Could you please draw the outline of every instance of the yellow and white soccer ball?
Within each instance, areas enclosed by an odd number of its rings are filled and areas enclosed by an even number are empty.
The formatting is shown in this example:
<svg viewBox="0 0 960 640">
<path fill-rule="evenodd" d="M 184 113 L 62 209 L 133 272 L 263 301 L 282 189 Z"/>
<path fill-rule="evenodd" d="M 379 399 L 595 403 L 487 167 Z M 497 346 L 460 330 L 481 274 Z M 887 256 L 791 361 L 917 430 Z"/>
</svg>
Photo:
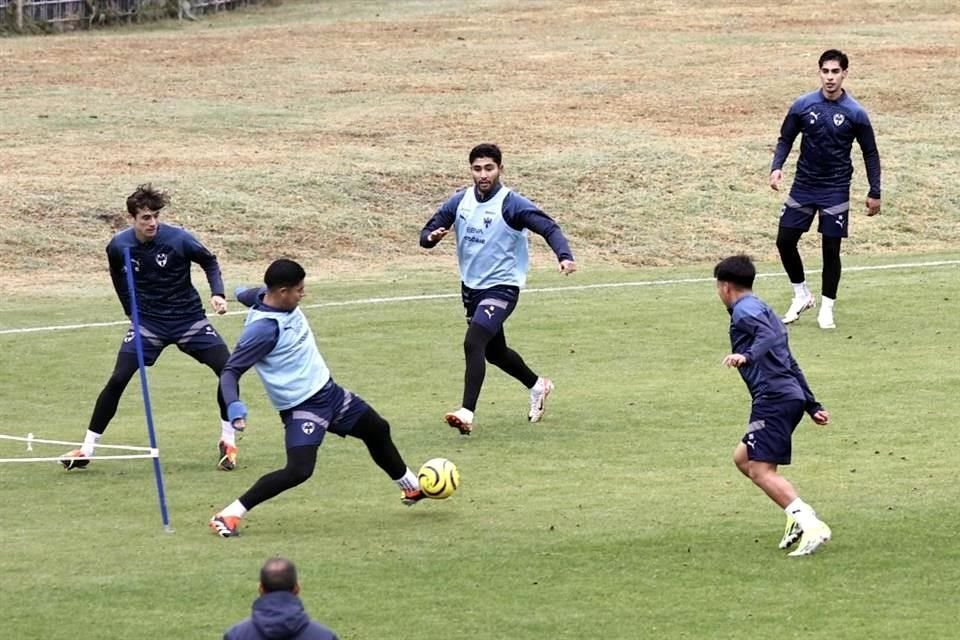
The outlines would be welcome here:
<svg viewBox="0 0 960 640">
<path fill-rule="evenodd" d="M 418 473 L 418 479 L 422 493 L 431 499 L 444 499 L 449 497 L 456 491 L 460 484 L 460 474 L 455 464 L 446 458 L 433 458 L 423 464 Z"/>
</svg>

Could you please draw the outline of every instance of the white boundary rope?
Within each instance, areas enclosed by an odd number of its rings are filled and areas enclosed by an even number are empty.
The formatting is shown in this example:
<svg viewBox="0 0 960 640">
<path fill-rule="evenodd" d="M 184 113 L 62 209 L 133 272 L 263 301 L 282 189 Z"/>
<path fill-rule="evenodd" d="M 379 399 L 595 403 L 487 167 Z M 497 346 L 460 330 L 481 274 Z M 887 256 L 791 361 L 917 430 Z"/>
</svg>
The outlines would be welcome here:
<svg viewBox="0 0 960 640">
<path fill-rule="evenodd" d="M 141 446 L 119 445 L 110 445 L 104 444 L 97 447 L 102 448 L 131 451 L 139 451 L 145 453 L 133 454 L 109 455 L 104 456 L 98 455 L 92 456 L 88 459 L 97 461 L 106 460 L 142 459 L 159 458 L 159 449 Z M 82 443 L 67 441 L 42 439 L 34 438 L 32 433 L 25 437 L 0 434 L 0 439 L 25 442 L 28 451 L 32 451 L 32 443 L 47 444 L 81 447 Z M 9 458 L 0 458 L 0 463 L 11 462 L 45 462 L 50 461 L 59 463 L 63 458 L 63 456 L 51 457 Z"/>
</svg>

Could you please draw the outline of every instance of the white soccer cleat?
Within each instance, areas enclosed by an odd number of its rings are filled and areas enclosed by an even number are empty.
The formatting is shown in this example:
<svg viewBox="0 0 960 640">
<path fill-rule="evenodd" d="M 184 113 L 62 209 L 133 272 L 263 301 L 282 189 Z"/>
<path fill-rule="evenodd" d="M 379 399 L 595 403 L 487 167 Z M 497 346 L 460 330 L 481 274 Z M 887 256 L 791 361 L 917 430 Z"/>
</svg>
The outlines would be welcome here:
<svg viewBox="0 0 960 640">
<path fill-rule="evenodd" d="M 825 307 L 822 307 L 819 312 L 817 318 L 818 324 L 821 329 L 835 329 L 836 327 L 832 310 Z"/>
<path fill-rule="evenodd" d="M 816 306 L 816 300 L 812 293 L 808 293 L 806 296 L 798 297 L 794 297 L 788 310 L 781 320 L 786 324 L 794 323 L 799 317 L 801 313 Z"/>
<path fill-rule="evenodd" d="M 450 427 L 458 430 L 461 435 L 471 435 L 473 428 L 474 412 L 465 408 L 461 408 L 453 412 L 447 413 L 443 418 Z"/>
<path fill-rule="evenodd" d="M 797 557 L 811 555 L 819 549 L 823 545 L 827 543 L 831 540 L 832 533 L 829 527 L 823 522 L 818 522 L 817 525 L 808 531 L 804 531 L 800 539 L 798 548 L 787 555 L 791 557 Z"/>
<path fill-rule="evenodd" d="M 533 423 L 540 421 L 545 413 L 545 401 L 555 387 L 551 380 L 547 378 L 539 378 L 537 382 L 530 391 L 530 408 L 528 416 L 528 420 Z"/>
<path fill-rule="evenodd" d="M 784 533 L 782 538 L 778 545 L 779 549 L 784 550 L 789 548 L 801 539 L 803 532 L 798 523 L 791 516 L 787 516 L 787 519 Z"/>
</svg>

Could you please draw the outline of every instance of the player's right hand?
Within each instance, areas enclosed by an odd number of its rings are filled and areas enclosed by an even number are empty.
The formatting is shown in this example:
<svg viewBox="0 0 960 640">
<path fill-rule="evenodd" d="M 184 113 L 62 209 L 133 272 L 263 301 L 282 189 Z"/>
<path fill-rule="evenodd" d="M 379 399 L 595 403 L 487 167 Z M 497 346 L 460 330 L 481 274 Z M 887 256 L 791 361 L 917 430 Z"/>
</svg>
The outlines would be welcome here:
<svg viewBox="0 0 960 640">
<path fill-rule="evenodd" d="M 722 364 L 728 367 L 733 368 L 739 368 L 745 365 L 746 361 L 746 357 L 743 355 L 738 353 L 734 353 L 728 355 L 724 357 Z"/>
<path fill-rule="evenodd" d="M 817 425 L 825 425 L 829 423 L 829 412 L 825 409 L 822 409 L 811 415 L 811 417 Z"/>
<path fill-rule="evenodd" d="M 443 227 L 431 231 L 428 235 L 427 240 L 430 242 L 439 242 L 449 232 L 449 228 L 441 228 Z"/>
<path fill-rule="evenodd" d="M 769 180 L 770 187 L 775 191 L 779 191 L 780 184 L 783 178 L 783 171 L 778 169 L 774 170 L 770 173 Z"/>
</svg>

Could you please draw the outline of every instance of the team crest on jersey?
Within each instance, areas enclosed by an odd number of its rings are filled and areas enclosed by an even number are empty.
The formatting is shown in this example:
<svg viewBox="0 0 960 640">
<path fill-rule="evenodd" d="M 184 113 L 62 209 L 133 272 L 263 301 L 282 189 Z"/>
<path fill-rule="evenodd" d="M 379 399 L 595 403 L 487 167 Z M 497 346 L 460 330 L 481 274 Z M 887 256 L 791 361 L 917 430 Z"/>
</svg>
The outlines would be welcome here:
<svg viewBox="0 0 960 640">
<path fill-rule="evenodd" d="M 845 116 L 841 113 L 837 113 L 833 115 L 833 121 L 836 127 L 841 126 L 845 120 Z"/>
<path fill-rule="evenodd" d="M 492 224 L 492 220 L 493 221 L 491 217 L 484 217 L 483 221 L 484 225 L 485 228 L 489 228 L 490 224 Z"/>
<path fill-rule="evenodd" d="M 168 259 L 167 254 L 163 253 L 158 253 L 156 256 L 156 263 L 162 268 L 166 266 Z"/>
<path fill-rule="evenodd" d="M 315 431 L 317 426 L 314 422 L 310 421 L 306 421 L 302 424 L 301 428 L 304 434 L 311 435 Z"/>
</svg>

